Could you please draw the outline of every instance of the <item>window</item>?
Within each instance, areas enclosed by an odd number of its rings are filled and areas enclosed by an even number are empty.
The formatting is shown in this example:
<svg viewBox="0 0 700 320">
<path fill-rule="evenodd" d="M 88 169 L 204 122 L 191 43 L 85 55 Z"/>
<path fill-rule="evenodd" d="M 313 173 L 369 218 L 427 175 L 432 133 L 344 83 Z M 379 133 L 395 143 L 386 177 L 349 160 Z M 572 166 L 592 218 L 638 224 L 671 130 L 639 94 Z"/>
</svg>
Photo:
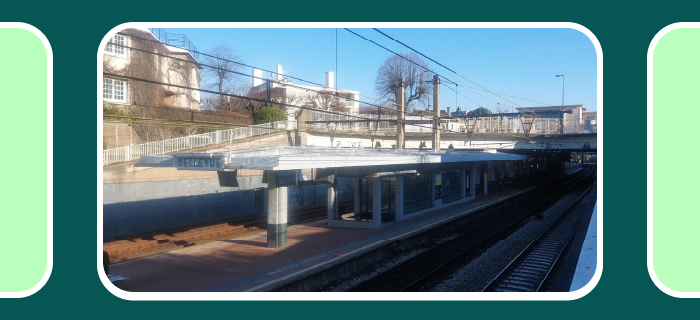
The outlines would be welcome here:
<svg viewBox="0 0 700 320">
<path fill-rule="evenodd" d="M 126 95 L 125 88 L 126 90 L 126 85 L 125 81 L 118 80 L 105 78 L 103 80 L 103 99 L 109 101 L 126 103 Z"/>
<path fill-rule="evenodd" d="M 114 35 L 109 41 L 105 48 L 105 52 L 106 52 L 121 56 L 126 56 L 125 49 L 123 46 L 126 45 L 125 37 L 120 35 Z"/>
</svg>

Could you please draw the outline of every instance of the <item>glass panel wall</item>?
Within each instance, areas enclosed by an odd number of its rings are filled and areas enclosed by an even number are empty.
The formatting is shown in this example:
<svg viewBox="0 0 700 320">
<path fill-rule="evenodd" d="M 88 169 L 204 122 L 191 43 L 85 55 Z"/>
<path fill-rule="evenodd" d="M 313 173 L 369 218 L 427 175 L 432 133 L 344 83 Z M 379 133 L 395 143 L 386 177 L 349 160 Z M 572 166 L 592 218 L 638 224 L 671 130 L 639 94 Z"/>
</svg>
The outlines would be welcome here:
<svg viewBox="0 0 700 320">
<path fill-rule="evenodd" d="M 360 179 L 359 193 L 360 201 L 360 207 L 356 209 L 354 205 L 354 178 L 336 178 L 337 186 L 336 184 L 337 214 L 334 220 L 361 222 L 372 223 L 372 180 L 370 179 L 368 184 L 367 179 Z"/>
<path fill-rule="evenodd" d="M 431 174 L 422 174 L 418 175 L 404 176 L 404 214 L 408 214 L 423 210 L 432 207 L 432 187 Z"/>
<path fill-rule="evenodd" d="M 460 185 L 461 175 L 459 171 L 450 171 L 442 173 L 443 204 L 453 202 L 461 199 L 461 194 Z"/>
<path fill-rule="evenodd" d="M 391 222 L 395 222 L 395 190 L 396 178 L 394 177 L 382 179 L 382 208 L 381 217 L 382 223 Z"/>
</svg>

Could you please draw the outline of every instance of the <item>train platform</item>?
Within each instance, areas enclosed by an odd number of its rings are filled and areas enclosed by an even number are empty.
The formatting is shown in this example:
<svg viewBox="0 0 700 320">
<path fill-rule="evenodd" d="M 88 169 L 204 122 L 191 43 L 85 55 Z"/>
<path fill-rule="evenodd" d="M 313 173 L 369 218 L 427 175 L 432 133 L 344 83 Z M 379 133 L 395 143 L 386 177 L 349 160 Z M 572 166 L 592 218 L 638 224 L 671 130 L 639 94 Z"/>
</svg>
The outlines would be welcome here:
<svg viewBox="0 0 700 320">
<path fill-rule="evenodd" d="M 597 264 L 597 204 L 593 211 L 585 238 L 583 243 L 574 275 L 571 284 L 570 291 L 575 291 L 581 289 L 593 279 L 596 270 Z"/>
<path fill-rule="evenodd" d="M 126 279 L 113 284 L 121 289 L 132 292 L 213 292 L 238 291 L 269 291 L 386 245 L 478 211 L 531 190 L 534 186 L 512 187 L 508 191 L 491 192 L 487 195 L 480 195 L 474 200 L 440 208 L 405 220 L 389 223 L 379 228 L 355 228 L 329 227 L 326 220 L 317 220 L 290 226 L 287 231 L 287 246 L 280 248 L 267 248 L 267 231 L 263 230 L 226 240 L 222 240 L 113 264 L 110 268 L 110 276 L 119 276 Z"/>
</svg>

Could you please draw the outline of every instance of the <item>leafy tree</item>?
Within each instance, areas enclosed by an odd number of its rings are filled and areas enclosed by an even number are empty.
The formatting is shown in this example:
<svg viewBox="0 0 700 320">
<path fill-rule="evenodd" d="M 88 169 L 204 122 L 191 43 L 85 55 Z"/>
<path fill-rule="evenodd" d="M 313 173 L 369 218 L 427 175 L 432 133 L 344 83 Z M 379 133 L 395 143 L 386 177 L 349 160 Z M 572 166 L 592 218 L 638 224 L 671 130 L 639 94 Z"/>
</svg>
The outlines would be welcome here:
<svg viewBox="0 0 700 320">
<path fill-rule="evenodd" d="M 480 116 L 492 114 L 492 113 L 489 109 L 482 107 L 480 107 L 478 108 L 468 112 L 467 115 L 467 117 L 478 117 Z"/>
<path fill-rule="evenodd" d="M 253 113 L 253 118 L 254 124 L 260 124 L 273 122 L 278 121 L 287 120 L 287 115 L 285 111 L 281 109 L 277 108 L 268 107 L 266 108 L 260 108 L 257 112 Z"/>
</svg>

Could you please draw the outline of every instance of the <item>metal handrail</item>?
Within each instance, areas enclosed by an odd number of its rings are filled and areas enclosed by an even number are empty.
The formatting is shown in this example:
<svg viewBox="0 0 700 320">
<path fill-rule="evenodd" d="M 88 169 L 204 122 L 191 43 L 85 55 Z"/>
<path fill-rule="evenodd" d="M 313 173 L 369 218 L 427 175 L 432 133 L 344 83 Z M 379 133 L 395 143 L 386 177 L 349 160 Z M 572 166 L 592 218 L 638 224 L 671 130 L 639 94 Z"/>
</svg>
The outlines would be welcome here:
<svg viewBox="0 0 700 320">
<path fill-rule="evenodd" d="M 222 143 L 231 140 L 235 140 L 270 134 L 281 131 L 292 130 L 297 129 L 297 122 L 294 120 L 285 120 L 280 121 L 231 129 L 213 131 L 213 132 L 170 139 L 134 145 L 131 145 L 113 149 L 103 150 L 103 165 L 129 161 L 137 159 L 145 155 L 159 155 L 210 145 Z"/>
</svg>

